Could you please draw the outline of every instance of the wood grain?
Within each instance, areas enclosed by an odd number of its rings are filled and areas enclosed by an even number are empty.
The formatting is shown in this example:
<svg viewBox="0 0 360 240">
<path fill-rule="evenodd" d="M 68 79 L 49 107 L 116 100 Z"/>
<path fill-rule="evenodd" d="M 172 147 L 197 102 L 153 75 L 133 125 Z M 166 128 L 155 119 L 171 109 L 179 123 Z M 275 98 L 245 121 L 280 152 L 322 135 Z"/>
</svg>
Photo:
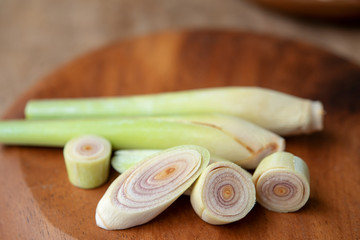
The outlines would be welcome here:
<svg viewBox="0 0 360 240">
<path fill-rule="evenodd" d="M 326 110 L 325 131 L 316 134 L 287 138 L 287 150 L 304 159 L 309 165 L 311 177 L 311 197 L 305 207 L 296 213 L 283 214 L 271 212 L 258 205 L 243 219 L 238 222 L 223 226 L 212 226 L 202 221 L 193 211 L 188 197 L 182 196 L 167 210 L 148 224 L 121 231 L 107 231 L 96 227 L 94 215 L 97 203 L 110 183 L 117 175 L 113 170 L 108 184 L 94 190 L 83 190 L 74 187 L 68 182 L 61 149 L 33 147 L 12 147 L 0 145 L 0 208 L 0 233 L 2 239 L 198 239 L 360 239 L 360 233 L 360 179 L 359 144 L 360 128 L 358 124 L 360 120 L 360 67 L 306 44 L 264 35 L 222 31 L 193 31 L 158 34 L 116 43 L 82 57 L 64 66 L 38 83 L 19 98 L 3 117 L 4 119 L 23 118 L 23 111 L 27 100 L 35 98 L 48 98 L 106 96 L 152 93 L 197 88 L 235 85 L 240 86 L 259 86 L 274 89 L 298 96 L 323 101 Z"/>
</svg>

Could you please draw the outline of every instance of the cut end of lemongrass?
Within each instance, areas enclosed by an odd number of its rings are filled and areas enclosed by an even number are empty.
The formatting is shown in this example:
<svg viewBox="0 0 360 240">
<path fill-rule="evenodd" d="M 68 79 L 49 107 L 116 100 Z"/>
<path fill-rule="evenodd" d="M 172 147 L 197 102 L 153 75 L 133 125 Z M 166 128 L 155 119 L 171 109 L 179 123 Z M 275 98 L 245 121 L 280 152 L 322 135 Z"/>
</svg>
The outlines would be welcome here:
<svg viewBox="0 0 360 240">
<path fill-rule="evenodd" d="M 88 189 L 97 187 L 103 184 L 107 181 L 109 174 L 111 147 L 110 142 L 104 138 L 94 135 L 86 135 L 78 137 L 72 139 L 66 143 L 63 152 L 69 181 L 76 187 Z"/>
<path fill-rule="evenodd" d="M 98 226 L 107 230 L 124 229 L 140 225 L 149 222 L 163 211 L 190 187 L 209 163 L 210 154 L 207 149 L 198 146 L 190 145 L 184 145 L 164 150 L 145 159 L 123 173 L 113 182 L 99 202 L 97 206 L 95 217 Z"/>
<path fill-rule="evenodd" d="M 317 131 L 321 131 L 323 128 L 323 118 L 325 114 L 325 112 L 322 103 L 318 101 L 312 101 L 310 109 L 311 109 L 309 125 L 304 131 L 304 132 L 311 133 Z"/>
<path fill-rule="evenodd" d="M 298 210 L 304 206 L 309 199 L 310 191 L 310 179 L 308 167 L 304 161 L 298 157 L 288 152 L 278 152 L 270 155 L 262 160 L 254 173 L 252 179 L 255 185 L 257 194 L 257 202 L 261 205 L 269 210 L 277 212 L 293 212 Z"/>
<path fill-rule="evenodd" d="M 202 173 L 194 185 L 190 197 L 192 206 L 199 217 L 206 222 L 211 224 L 218 225 L 225 224 L 237 221 L 245 217 L 254 206 L 256 198 L 256 193 L 254 185 L 251 179 L 251 175 L 246 171 L 237 165 L 231 162 L 221 161 L 209 165 Z"/>
</svg>

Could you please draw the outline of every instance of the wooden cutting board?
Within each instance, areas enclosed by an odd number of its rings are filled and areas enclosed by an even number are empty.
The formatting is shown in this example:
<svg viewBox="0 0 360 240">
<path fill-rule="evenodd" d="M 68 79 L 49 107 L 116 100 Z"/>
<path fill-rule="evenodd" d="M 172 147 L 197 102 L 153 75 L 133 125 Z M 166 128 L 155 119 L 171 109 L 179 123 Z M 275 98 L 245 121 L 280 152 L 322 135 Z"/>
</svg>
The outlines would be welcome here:
<svg viewBox="0 0 360 240">
<path fill-rule="evenodd" d="M 311 195 L 307 204 L 299 212 L 284 214 L 267 211 L 258 204 L 243 220 L 223 226 L 213 226 L 202 221 L 194 212 L 187 196 L 182 196 L 162 214 L 145 225 L 121 231 L 106 231 L 96 226 L 94 216 L 97 203 L 111 182 L 117 175 L 113 170 L 108 184 L 93 190 L 82 190 L 71 185 L 68 181 L 61 149 L 36 147 L 0 146 L 0 239 L 197 239 L 360 239 L 360 233 L 360 98 L 360 67 L 307 44 L 275 37 L 250 33 L 219 31 L 191 31 L 159 34 L 118 42 L 82 57 L 62 67 L 39 82 L 20 97 L 2 118 L 8 119 L 23 118 L 24 106 L 29 99 L 40 98 L 50 98 L 108 96 L 153 93 L 198 88 L 225 86 L 260 86 L 281 91 L 301 97 L 323 101 L 326 110 L 325 131 L 311 135 L 287 137 L 287 150 L 304 159 L 309 165 L 311 177 Z"/>
</svg>

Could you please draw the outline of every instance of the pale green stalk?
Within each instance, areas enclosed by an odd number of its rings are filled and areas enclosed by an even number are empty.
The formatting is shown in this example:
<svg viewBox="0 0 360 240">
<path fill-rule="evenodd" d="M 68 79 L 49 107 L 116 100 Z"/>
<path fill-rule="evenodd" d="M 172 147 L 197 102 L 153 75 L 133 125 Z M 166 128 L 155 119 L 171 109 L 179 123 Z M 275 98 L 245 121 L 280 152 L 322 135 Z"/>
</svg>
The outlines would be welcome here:
<svg viewBox="0 0 360 240">
<path fill-rule="evenodd" d="M 322 129 L 323 114 L 323 108 L 320 102 L 300 98 L 267 89 L 255 87 L 224 87 L 222 88 L 214 88 L 155 94 L 118 97 L 78 99 L 46 100 L 33 100 L 28 102 L 25 110 L 25 114 L 28 119 L 74 118 L 83 117 L 126 116 L 140 116 L 182 114 L 219 113 L 233 115 L 247 120 L 272 131 L 282 135 L 286 135 L 304 133 L 308 133 Z"/>
<path fill-rule="evenodd" d="M 163 149 L 179 145 L 190 144 L 202 146 L 208 149 L 212 154 L 232 161 L 246 168 L 255 168 L 261 159 L 272 152 L 279 151 L 284 149 L 284 140 L 279 136 L 246 121 L 233 117 L 222 115 L 210 115 L 212 116 L 162 117 L 158 118 L 154 117 L 140 118 L 123 118 L 83 119 L 25 121 L 21 120 L 7 121 L 0 122 L 0 142 L 7 144 L 46 146 L 63 146 L 70 139 L 77 136 L 87 134 L 93 134 L 101 136 L 107 139 L 112 143 L 113 149 Z"/>
<path fill-rule="evenodd" d="M 135 149 L 129 150 L 125 149 L 123 150 L 119 150 L 115 151 L 114 155 L 111 160 L 111 164 L 112 166 L 116 171 L 120 173 L 124 173 L 125 171 L 146 158 L 152 155 L 161 151 L 162 150 L 148 149 Z M 229 161 L 219 157 L 211 155 L 210 159 L 210 163 L 212 163 L 222 161 Z"/>
<path fill-rule="evenodd" d="M 131 167 L 145 159 L 145 158 L 150 156 L 155 153 L 157 153 L 162 150 L 137 149 L 133 149 L 135 150 L 121 150 L 115 151 L 114 155 L 111 160 L 111 165 L 117 172 L 122 173 L 124 172 Z"/>
</svg>

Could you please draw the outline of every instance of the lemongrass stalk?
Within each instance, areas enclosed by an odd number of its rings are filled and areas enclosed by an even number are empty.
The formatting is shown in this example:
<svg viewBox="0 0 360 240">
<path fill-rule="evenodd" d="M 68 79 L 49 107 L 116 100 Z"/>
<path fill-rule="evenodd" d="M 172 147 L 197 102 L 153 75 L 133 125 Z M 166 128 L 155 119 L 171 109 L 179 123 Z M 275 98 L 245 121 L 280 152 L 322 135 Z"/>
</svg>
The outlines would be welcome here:
<svg viewBox="0 0 360 240">
<path fill-rule="evenodd" d="M 255 188 L 249 173 L 234 163 L 228 162 L 218 162 L 211 164 L 203 171 L 198 179 L 194 184 L 190 197 L 193 208 L 199 217 L 208 223 L 216 225 L 231 223 L 239 220 L 243 218 L 248 214 L 255 204 L 256 196 Z"/>
<path fill-rule="evenodd" d="M 110 186 L 97 205 L 95 217 L 98 226 L 107 230 L 124 229 L 147 223 L 161 213 L 183 193 L 198 177 L 208 164 L 210 155 L 206 149 L 198 146 L 180 146 L 163 151 L 148 158 L 131 168 L 117 178 Z"/>
<path fill-rule="evenodd" d="M 163 149 L 179 145 L 190 144 L 200 145 L 208 149 L 212 154 L 234 162 L 246 168 L 255 168 L 260 160 L 265 156 L 273 152 L 284 150 L 284 139 L 272 133 L 253 124 L 232 116 L 217 115 L 202 116 L 156 117 L 134 118 L 75 119 L 59 120 L 31 120 L 33 121 L 20 120 L 6 121 L 0 122 L 0 142 L 7 144 L 49 146 L 63 146 L 70 139 L 77 136 L 87 134 L 93 134 L 101 136 L 109 140 L 112 145 L 114 150 L 121 149 Z"/>
<path fill-rule="evenodd" d="M 266 157 L 259 165 L 256 169 L 253 175 L 253 181 L 256 187 L 258 204 L 260 204 L 269 210 L 279 212 L 293 212 L 298 210 L 304 206 L 309 199 L 310 191 L 310 179 L 308 167 L 302 159 L 287 152 L 277 152 Z"/>
<path fill-rule="evenodd" d="M 111 160 L 111 165 L 115 170 L 121 174 L 136 164 L 142 161 L 146 158 L 152 155 L 161 151 L 162 150 L 148 149 L 131 149 L 133 150 L 121 149 L 123 150 L 118 150 L 114 152 L 114 155 Z M 210 159 L 210 163 L 212 163 L 220 161 L 229 161 L 227 160 L 217 156 L 211 155 Z"/>
<path fill-rule="evenodd" d="M 93 135 L 84 135 L 70 140 L 65 145 L 63 152 L 69 181 L 76 187 L 88 189 L 97 187 L 103 184 L 108 180 L 110 164 L 111 146 L 109 141 L 101 137 Z"/>
<path fill-rule="evenodd" d="M 174 92 L 145 95 L 140 95 L 119 97 L 76 99 L 46 100 L 30 100 L 26 106 L 25 114 L 28 119 L 68 118 L 89 117 L 122 116 L 135 116 L 176 114 L 220 113 L 234 115 L 247 120 L 281 135 L 286 135 L 315 132 L 322 129 L 324 111 L 322 104 L 318 101 L 313 101 L 271 90 L 257 87 L 224 87 L 218 88 L 202 89 Z"/>
</svg>

